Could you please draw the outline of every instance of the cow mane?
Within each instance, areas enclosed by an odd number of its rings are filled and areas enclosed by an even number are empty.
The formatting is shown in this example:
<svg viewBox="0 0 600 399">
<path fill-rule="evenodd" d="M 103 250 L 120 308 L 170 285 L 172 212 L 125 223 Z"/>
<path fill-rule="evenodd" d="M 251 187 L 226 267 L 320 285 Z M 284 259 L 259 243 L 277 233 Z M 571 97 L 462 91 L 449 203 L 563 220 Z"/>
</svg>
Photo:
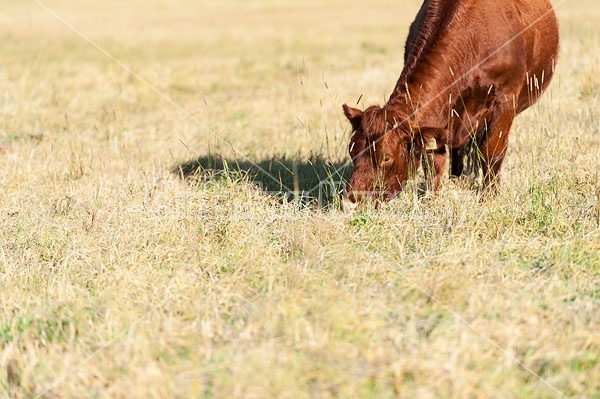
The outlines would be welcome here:
<svg viewBox="0 0 600 399">
<path fill-rule="evenodd" d="M 421 58 L 434 43 L 440 31 L 451 26 L 459 0 L 425 0 L 419 11 L 415 20 L 411 25 L 409 35 L 406 42 L 404 59 L 405 65 L 398 82 L 403 84 L 418 63 Z"/>
</svg>

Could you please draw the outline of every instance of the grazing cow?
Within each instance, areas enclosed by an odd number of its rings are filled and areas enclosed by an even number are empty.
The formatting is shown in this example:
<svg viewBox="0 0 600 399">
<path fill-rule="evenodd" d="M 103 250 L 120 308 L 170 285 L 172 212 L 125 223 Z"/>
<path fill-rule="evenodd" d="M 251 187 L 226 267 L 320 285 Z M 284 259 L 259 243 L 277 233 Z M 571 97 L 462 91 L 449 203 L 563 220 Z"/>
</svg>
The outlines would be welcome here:
<svg viewBox="0 0 600 399">
<path fill-rule="evenodd" d="M 370 198 L 389 200 L 402 190 L 410 174 L 418 168 L 422 159 L 429 186 L 434 192 L 438 191 L 449 151 L 452 176 L 463 174 L 463 158 L 468 148 L 475 147 L 484 177 L 484 194 L 496 192 L 499 172 L 507 149 L 509 132 L 515 116 L 533 104 L 550 83 L 557 58 L 559 45 L 558 22 L 549 0 L 425 0 L 411 27 L 405 47 L 404 68 L 388 101 L 383 107 L 372 106 L 363 111 L 344 105 L 343 109 L 354 130 L 348 149 L 355 165 L 344 200 L 344 209 L 354 210 L 361 199 Z"/>
</svg>

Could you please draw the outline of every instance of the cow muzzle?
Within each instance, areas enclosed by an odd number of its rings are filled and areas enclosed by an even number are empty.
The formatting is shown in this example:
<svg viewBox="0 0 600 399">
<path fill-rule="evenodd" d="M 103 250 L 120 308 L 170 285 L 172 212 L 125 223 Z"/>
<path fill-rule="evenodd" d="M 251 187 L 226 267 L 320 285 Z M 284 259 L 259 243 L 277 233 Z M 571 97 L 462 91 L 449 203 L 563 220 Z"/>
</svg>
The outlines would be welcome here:
<svg viewBox="0 0 600 399">
<path fill-rule="evenodd" d="M 342 197 L 341 207 L 342 205 L 342 210 L 346 213 L 352 214 L 356 211 L 359 205 L 358 202 L 354 201 L 351 197 L 346 194 Z"/>
</svg>

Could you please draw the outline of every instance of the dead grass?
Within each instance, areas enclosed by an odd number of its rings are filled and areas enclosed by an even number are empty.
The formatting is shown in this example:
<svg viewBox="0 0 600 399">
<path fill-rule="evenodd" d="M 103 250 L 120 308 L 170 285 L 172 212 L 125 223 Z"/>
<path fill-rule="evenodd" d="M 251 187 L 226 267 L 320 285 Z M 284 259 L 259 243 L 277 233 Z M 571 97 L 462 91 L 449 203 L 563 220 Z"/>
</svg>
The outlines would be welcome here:
<svg viewBox="0 0 600 399">
<path fill-rule="evenodd" d="M 150 84 L 143 83 L 34 2 L 7 0 L 1 12 L 0 133 L 0 397 L 287 398 L 600 398 L 599 278 L 600 274 L 600 148 L 598 83 L 600 7 L 592 0 L 568 0 L 559 10 L 563 41 L 558 76 L 541 104 L 521 115 L 514 126 L 500 197 L 481 204 L 468 181 L 445 181 L 439 198 L 421 198 L 411 191 L 384 207 L 348 217 L 335 208 L 334 185 L 346 176 L 348 127 L 339 108 L 342 102 L 381 103 L 390 91 L 402 66 L 403 38 L 420 1 L 332 2 L 311 1 L 141 2 L 47 0 L 46 5 Z M 191 176 L 184 181 L 171 171 L 185 171 Z M 314 188 L 324 179 L 322 199 Z"/>
</svg>

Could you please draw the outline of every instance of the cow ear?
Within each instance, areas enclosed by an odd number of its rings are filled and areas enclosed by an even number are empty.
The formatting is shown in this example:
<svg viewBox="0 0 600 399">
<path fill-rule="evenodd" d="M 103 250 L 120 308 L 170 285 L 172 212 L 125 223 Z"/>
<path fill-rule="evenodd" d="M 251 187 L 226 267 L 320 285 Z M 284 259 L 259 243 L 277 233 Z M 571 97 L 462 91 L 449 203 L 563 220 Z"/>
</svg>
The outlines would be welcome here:
<svg viewBox="0 0 600 399">
<path fill-rule="evenodd" d="M 350 107 L 346 104 L 345 103 L 342 107 L 345 115 L 350 122 L 354 131 L 358 130 L 360 128 L 362 120 L 363 113 L 364 112 L 360 110 L 355 108 Z"/>
<path fill-rule="evenodd" d="M 414 141 L 415 149 L 419 152 L 434 151 L 442 149 L 448 142 L 450 132 L 446 129 L 431 127 L 413 127 L 413 131 L 415 132 Z"/>
</svg>

